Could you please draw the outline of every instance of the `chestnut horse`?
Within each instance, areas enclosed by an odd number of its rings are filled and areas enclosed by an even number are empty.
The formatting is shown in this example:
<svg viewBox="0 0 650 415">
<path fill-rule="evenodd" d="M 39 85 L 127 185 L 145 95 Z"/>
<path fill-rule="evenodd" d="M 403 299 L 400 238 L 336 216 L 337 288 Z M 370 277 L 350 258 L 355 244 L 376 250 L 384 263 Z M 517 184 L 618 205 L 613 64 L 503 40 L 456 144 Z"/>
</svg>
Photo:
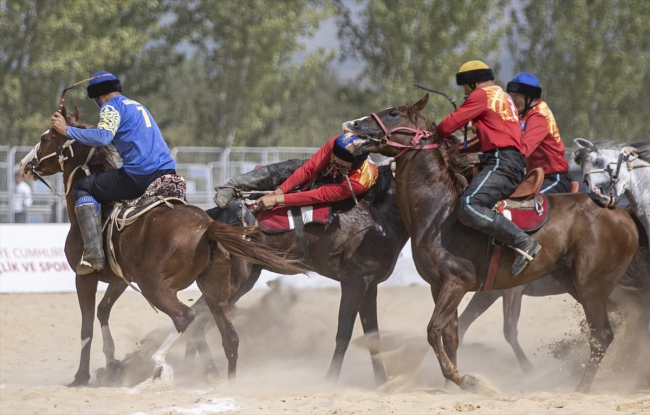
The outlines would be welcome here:
<svg viewBox="0 0 650 415">
<path fill-rule="evenodd" d="M 458 320 L 457 308 L 465 293 L 479 289 L 486 258 L 488 236 L 461 225 L 455 210 L 458 199 L 466 187 L 466 181 L 460 173 L 462 167 L 457 157 L 457 147 L 448 148 L 443 140 L 433 132 L 436 126 L 421 113 L 428 101 L 428 94 L 419 101 L 386 109 L 376 114 L 344 123 L 343 128 L 363 138 L 354 152 L 361 153 L 377 152 L 387 156 L 404 155 L 396 159 L 396 189 L 399 208 L 411 238 L 414 262 L 422 278 L 430 284 L 435 307 L 427 329 L 429 342 L 438 358 L 444 377 L 466 390 L 476 390 L 478 379 L 471 375 L 460 376 L 456 363 L 458 340 L 457 324 Z M 638 235 L 634 224 L 627 213 L 620 209 L 601 209 L 585 194 L 548 195 L 551 207 L 546 225 L 532 235 L 543 248 L 517 278 L 510 278 L 510 268 L 515 257 L 512 250 L 504 249 L 494 285 L 494 289 L 505 289 L 529 283 L 550 273 L 583 307 L 591 330 L 591 356 L 577 390 L 586 393 L 590 388 L 602 358 L 613 338 L 605 307 L 607 298 L 627 268 L 636 250 Z"/>
<path fill-rule="evenodd" d="M 170 380 L 171 370 L 165 362 L 165 354 L 181 333 L 185 331 L 195 317 L 195 312 L 178 300 L 177 293 L 196 281 L 202 293 L 222 335 L 222 342 L 228 361 L 229 378 L 235 376 L 239 340 L 228 314 L 228 300 L 230 292 L 230 254 L 288 273 L 303 273 L 304 269 L 276 254 L 257 239 L 261 233 L 249 227 L 235 227 L 214 221 L 202 210 L 197 207 L 179 204 L 172 209 L 165 207 L 155 207 L 121 232 L 114 232 L 112 239 L 116 258 L 124 274 L 133 280 L 149 303 L 172 318 L 175 328 L 153 358 L 157 365 L 156 375 Z M 24 167 L 42 176 L 62 172 L 66 186 L 66 201 L 71 225 L 65 244 L 66 257 L 71 268 L 75 270 L 83 251 L 83 242 L 74 209 L 75 202 L 69 190 L 74 183 L 81 178 L 85 168 L 97 172 L 115 168 L 112 151 L 105 147 L 91 147 L 67 138 L 55 131 L 46 131 L 37 145 L 36 157 Z M 99 280 L 108 283 L 108 288 L 98 308 L 98 317 L 100 321 L 109 376 L 115 378 L 121 374 L 121 363 L 114 358 L 115 347 L 107 324 L 111 307 L 127 287 L 125 281 L 116 275 L 108 264 L 105 268 L 87 275 L 76 275 L 76 286 L 82 316 L 80 365 L 71 386 L 87 385 L 90 377 L 89 364 L 93 327 L 95 298 Z M 63 106 L 61 112 L 69 125 L 85 128 L 78 123 L 78 110 L 69 116 Z"/>
<path fill-rule="evenodd" d="M 355 321 L 358 313 L 365 335 L 378 335 L 377 306 L 377 286 L 391 275 L 400 253 L 408 239 L 408 234 L 401 218 L 396 199 L 394 181 L 390 166 L 380 166 L 378 183 L 359 199 L 357 206 L 350 200 L 333 203 L 333 218 L 331 223 L 326 225 L 309 224 L 305 227 L 313 266 L 309 269 L 341 283 L 341 293 L 335 351 L 326 377 L 334 382 L 339 378 L 345 353 L 350 343 Z M 197 318 L 189 329 L 195 342 L 188 342 L 186 353 L 186 365 L 198 350 L 206 373 L 214 375 L 216 366 L 205 341 L 204 328 L 208 321 L 204 303 L 200 299 L 193 307 L 197 313 Z M 262 265 L 237 264 L 233 261 L 231 284 L 234 289 L 239 288 L 231 299 L 231 305 L 252 288 L 261 273 Z M 295 231 L 266 234 L 265 241 L 267 245 L 287 253 L 289 258 L 301 260 L 305 267 L 310 267 L 301 256 L 296 241 Z M 375 378 L 377 385 L 385 383 L 387 379 L 383 364 L 377 356 L 378 350 L 372 344 L 370 351 Z M 218 207 L 207 211 L 215 220 L 226 220 Z M 263 267 L 273 272 L 286 273 L 273 267 Z"/>
</svg>

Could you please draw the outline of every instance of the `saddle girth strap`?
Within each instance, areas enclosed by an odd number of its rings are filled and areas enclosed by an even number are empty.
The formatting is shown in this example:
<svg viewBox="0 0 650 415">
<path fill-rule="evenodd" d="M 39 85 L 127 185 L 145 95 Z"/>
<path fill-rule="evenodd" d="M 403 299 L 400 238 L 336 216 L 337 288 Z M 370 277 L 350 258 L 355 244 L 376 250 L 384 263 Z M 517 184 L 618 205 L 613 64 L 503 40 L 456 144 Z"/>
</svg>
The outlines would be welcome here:
<svg viewBox="0 0 650 415">
<path fill-rule="evenodd" d="M 292 206 L 290 209 L 294 224 L 294 229 L 299 250 L 302 259 L 307 266 L 313 269 L 313 264 L 309 248 L 309 244 L 305 230 L 305 225 L 303 221 L 302 215 L 302 211 L 301 207 L 297 206 Z"/>
<path fill-rule="evenodd" d="M 488 237 L 486 260 L 482 281 L 477 291 L 489 291 L 493 288 L 495 280 L 503 245 L 497 243 L 496 244 L 494 238 Z"/>
</svg>

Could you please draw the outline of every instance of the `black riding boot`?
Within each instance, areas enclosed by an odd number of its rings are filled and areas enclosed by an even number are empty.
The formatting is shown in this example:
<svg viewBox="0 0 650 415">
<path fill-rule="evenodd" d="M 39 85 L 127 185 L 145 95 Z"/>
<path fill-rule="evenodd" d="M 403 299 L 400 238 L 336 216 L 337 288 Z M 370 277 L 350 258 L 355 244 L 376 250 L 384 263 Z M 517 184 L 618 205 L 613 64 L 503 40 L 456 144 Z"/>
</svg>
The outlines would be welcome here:
<svg viewBox="0 0 650 415">
<path fill-rule="evenodd" d="M 221 208 L 224 209 L 230 201 L 236 197 L 236 189 L 247 191 L 256 190 L 269 190 L 285 181 L 297 168 L 304 164 L 305 160 L 292 159 L 282 162 L 271 164 L 251 171 L 236 177 L 230 179 L 224 184 L 224 188 L 216 188 L 217 192 L 214 199 L 215 203 Z"/>
<path fill-rule="evenodd" d="M 510 221 L 498 213 L 494 218 L 495 220 L 482 231 L 495 239 L 511 247 L 515 250 L 515 259 L 511 271 L 511 276 L 514 277 L 520 273 L 539 251 L 542 246 L 535 240 Z"/>
<path fill-rule="evenodd" d="M 96 270 L 100 270 L 104 267 L 105 261 L 102 239 L 101 208 L 96 213 L 94 204 L 82 204 L 84 205 L 75 206 L 75 210 L 84 243 L 84 249 L 81 260 L 77 267 L 76 272 L 79 275 L 89 274 Z"/>
</svg>

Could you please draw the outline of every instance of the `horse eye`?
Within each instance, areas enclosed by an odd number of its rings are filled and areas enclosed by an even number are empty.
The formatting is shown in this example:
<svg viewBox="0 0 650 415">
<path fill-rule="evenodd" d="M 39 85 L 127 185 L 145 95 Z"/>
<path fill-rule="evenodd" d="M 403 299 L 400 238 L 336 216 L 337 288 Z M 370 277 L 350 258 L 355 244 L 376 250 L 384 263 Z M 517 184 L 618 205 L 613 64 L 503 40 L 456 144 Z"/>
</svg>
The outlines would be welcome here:
<svg viewBox="0 0 650 415">
<path fill-rule="evenodd" d="M 396 117 L 400 114 L 399 113 L 396 109 L 394 109 L 390 111 L 390 115 L 394 117 Z"/>
</svg>

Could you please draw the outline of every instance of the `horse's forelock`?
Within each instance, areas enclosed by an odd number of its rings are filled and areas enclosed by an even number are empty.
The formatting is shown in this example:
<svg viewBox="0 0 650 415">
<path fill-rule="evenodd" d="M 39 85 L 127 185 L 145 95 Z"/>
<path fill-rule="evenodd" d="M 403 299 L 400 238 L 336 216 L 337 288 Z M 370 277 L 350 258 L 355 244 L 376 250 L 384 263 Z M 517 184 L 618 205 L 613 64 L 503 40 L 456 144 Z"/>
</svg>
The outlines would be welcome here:
<svg viewBox="0 0 650 415">
<path fill-rule="evenodd" d="M 582 147 L 580 148 L 574 152 L 574 159 L 576 163 L 580 166 L 586 161 L 589 155 L 592 151 L 597 151 L 595 147 L 593 148 Z"/>
</svg>

